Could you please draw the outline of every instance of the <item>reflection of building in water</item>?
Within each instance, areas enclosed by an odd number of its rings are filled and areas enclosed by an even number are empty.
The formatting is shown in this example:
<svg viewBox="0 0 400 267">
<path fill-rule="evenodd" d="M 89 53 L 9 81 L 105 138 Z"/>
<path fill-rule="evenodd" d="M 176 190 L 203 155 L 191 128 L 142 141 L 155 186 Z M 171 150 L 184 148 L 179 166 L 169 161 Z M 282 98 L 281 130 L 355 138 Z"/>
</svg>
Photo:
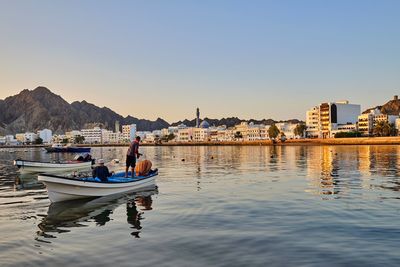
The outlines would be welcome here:
<svg viewBox="0 0 400 267">
<path fill-rule="evenodd" d="M 315 194 L 323 194 L 325 195 L 336 194 L 340 191 L 336 188 L 336 183 L 335 179 L 338 175 L 337 159 L 335 158 L 336 154 L 334 147 L 326 146 L 321 146 L 317 147 L 310 147 L 307 151 L 308 155 L 307 156 L 307 176 L 309 180 L 309 186 L 311 187 L 308 191 Z"/>
<path fill-rule="evenodd" d="M 370 184 L 371 169 L 373 169 L 375 165 L 375 157 L 371 150 L 371 146 L 359 146 L 357 147 L 358 155 L 358 169 L 362 178 L 362 187 L 367 188 L 369 188 Z"/>
<path fill-rule="evenodd" d="M 370 167 L 373 166 L 372 159 L 372 155 L 367 147 L 355 146 L 322 146 L 318 148 L 310 148 L 309 155 L 307 155 L 308 165 L 308 176 L 310 180 L 310 192 L 321 194 L 333 194 L 342 196 L 350 191 L 359 189 L 369 183 L 368 179 Z M 319 154 L 319 161 L 318 158 L 318 152 Z"/>
</svg>

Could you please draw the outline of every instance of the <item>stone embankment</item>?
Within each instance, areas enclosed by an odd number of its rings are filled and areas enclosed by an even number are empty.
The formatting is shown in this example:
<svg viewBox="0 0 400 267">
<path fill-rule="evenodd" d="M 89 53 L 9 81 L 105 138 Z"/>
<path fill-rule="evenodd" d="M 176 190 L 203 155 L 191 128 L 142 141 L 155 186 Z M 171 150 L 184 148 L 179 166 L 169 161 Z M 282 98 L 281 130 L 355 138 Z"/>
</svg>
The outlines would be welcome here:
<svg viewBox="0 0 400 267">
<path fill-rule="evenodd" d="M 400 135 L 395 137 L 371 137 L 349 138 L 340 138 L 318 139 L 298 139 L 288 140 L 284 142 L 278 142 L 274 144 L 271 140 L 248 141 L 241 141 L 219 142 L 170 142 L 158 144 L 149 144 L 143 143 L 142 146 L 267 146 L 276 145 L 280 146 L 301 145 L 400 145 Z M 76 146 L 91 147 L 104 147 L 123 146 L 127 146 L 130 144 L 81 144 Z M 0 146 L 0 148 L 17 148 L 40 147 L 44 147 L 44 145 L 23 145 L 21 146 Z"/>
</svg>

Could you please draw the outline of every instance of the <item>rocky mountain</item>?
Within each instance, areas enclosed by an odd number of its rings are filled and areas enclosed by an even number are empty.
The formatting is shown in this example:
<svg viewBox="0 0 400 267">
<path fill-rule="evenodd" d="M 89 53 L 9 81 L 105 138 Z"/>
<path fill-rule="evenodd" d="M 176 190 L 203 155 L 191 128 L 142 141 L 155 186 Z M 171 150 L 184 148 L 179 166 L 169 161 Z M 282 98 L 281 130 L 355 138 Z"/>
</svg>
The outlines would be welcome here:
<svg viewBox="0 0 400 267">
<path fill-rule="evenodd" d="M 376 109 L 380 110 L 383 114 L 394 115 L 399 115 L 400 113 L 400 101 L 397 96 L 394 96 L 394 98 L 383 105 L 382 106 L 378 106 L 371 108 L 368 109 L 363 112 L 365 115 L 365 113 L 369 113 L 372 110 Z"/>
<path fill-rule="evenodd" d="M 169 123 L 161 119 L 154 121 L 140 119 L 130 116 L 124 117 L 105 107 L 100 108 L 93 104 L 83 101 L 77 101 L 70 104 L 60 96 L 53 93 L 48 89 L 44 87 L 38 87 L 32 91 L 26 89 L 17 94 L 0 101 L 0 134 L 15 133 L 29 131 L 36 131 L 40 129 L 48 128 L 57 133 L 62 133 L 69 130 L 76 129 L 81 129 L 85 127 L 85 124 L 92 123 L 99 123 L 110 129 L 114 129 L 115 121 L 120 121 L 120 124 L 127 124 L 136 123 L 138 128 L 142 130 L 153 130 L 168 127 Z"/>
<path fill-rule="evenodd" d="M 77 129 L 82 129 L 89 125 L 101 125 L 105 128 L 114 130 L 115 121 L 119 121 L 121 125 L 126 124 L 136 124 L 138 129 L 142 131 L 150 131 L 178 125 L 182 123 L 188 126 L 195 126 L 195 119 L 180 121 L 171 124 L 160 118 L 154 121 L 144 119 L 140 119 L 130 116 L 124 117 L 110 109 L 106 107 L 99 107 L 85 101 L 76 101 L 70 104 L 60 96 L 53 93 L 45 87 L 38 87 L 33 90 L 26 89 L 17 94 L 0 101 L 0 135 L 31 131 L 35 132 L 41 129 L 47 128 L 56 133 L 63 133 L 70 130 Z M 217 126 L 224 125 L 231 127 L 245 121 L 236 117 L 217 119 L 205 118 L 209 124 Z M 263 120 L 248 120 L 257 124 L 264 124 L 268 125 L 277 122 L 271 119 Z M 297 119 L 288 121 L 295 123 L 299 122 Z"/>
</svg>

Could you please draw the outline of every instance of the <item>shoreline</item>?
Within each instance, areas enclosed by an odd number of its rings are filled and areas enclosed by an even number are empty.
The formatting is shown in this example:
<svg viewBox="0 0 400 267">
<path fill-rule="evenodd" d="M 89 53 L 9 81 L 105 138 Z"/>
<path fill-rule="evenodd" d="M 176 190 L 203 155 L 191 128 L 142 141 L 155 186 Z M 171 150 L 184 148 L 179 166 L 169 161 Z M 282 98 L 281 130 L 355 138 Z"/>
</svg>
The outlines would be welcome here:
<svg viewBox="0 0 400 267">
<path fill-rule="evenodd" d="M 346 138 L 313 139 L 297 139 L 287 140 L 284 142 L 278 142 L 274 144 L 269 140 L 247 141 L 209 142 L 170 142 L 158 144 L 150 143 L 144 143 L 140 146 L 275 146 L 309 146 L 316 145 L 314 146 L 335 145 L 400 145 L 400 136 L 393 137 L 368 137 Z M 128 143 L 119 143 L 115 144 L 76 144 L 77 147 L 119 147 L 128 146 Z M 13 145 L 15 146 L 0 145 L 0 148 L 43 148 L 48 145 Z"/>
</svg>

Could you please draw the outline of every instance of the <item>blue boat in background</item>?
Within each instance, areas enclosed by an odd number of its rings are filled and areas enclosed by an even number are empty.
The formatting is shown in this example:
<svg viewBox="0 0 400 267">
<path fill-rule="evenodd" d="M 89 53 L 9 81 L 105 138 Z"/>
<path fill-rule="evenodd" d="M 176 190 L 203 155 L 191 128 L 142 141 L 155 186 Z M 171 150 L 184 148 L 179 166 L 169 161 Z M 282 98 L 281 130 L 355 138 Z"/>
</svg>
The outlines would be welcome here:
<svg viewBox="0 0 400 267">
<path fill-rule="evenodd" d="M 55 152 L 74 153 L 88 153 L 92 150 L 91 149 L 90 147 L 79 147 L 68 145 L 64 146 L 61 144 L 54 144 L 50 147 L 47 147 L 45 148 L 47 152 L 51 153 Z"/>
</svg>

